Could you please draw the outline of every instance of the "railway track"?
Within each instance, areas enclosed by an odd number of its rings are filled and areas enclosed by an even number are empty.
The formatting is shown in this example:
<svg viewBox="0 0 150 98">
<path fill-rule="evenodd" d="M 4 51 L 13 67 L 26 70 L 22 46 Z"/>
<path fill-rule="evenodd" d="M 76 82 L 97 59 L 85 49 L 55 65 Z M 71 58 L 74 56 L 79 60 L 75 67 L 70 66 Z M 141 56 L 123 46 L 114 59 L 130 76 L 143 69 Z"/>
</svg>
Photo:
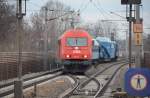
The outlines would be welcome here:
<svg viewBox="0 0 150 98">
<path fill-rule="evenodd" d="M 62 69 L 58 69 L 52 72 L 51 70 L 51 72 L 47 72 L 39 75 L 35 77 L 26 78 L 24 82 L 23 80 L 23 89 L 25 89 L 35 85 L 35 84 L 39 84 L 46 81 L 54 78 L 63 74 Z M 0 90 L 1 88 L 0 93 L 0 98 L 6 96 L 7 96 L 14 93 L 14 82 L 8 84 L 6 84 L 2 86 L 1 86 Z"/>
<path fill-rule="evenodd" d="M 104 64 L 104 65 L 101 70 L 97 71 L 96 73 L 89 76 L 90 75 L 83 76 L 87 78 L 83 80 L 85 81 L 80 81 L 82 80 L 75 75 L 67 74 L 68 77 L 72 78 L 73 82 L 74 80 L 73 88 L 68 89 L 65 93 L 61 94 L 59 98 L 66 98 L 73 95 L 85 95 L 85 91 L 87 90 L 83 89 L 86 85 L 92 81 L 93 81 L 97 84 L 97 88 L 96 90 L 91 92 L 92 93 L 88 94 L 94 96 L 101 95 L 101 89 L 100 91 L 101 86 L 101 82 L 95 77 L 97 77 L 107 70 L 116 65 L 116 66 L 121 64 L 122 63 L 126 63 L 126 61 L 122 60 L 118 62 L 114 62 L 109 64 L 108 63 Z M 56 77 L 59 76 L 63 75 L 63 71 L 62 73 L 61 69 L 59 69 L 52 72 L 48 72 L 42 73 L 40 75 L 33 77 L 31 77 L 24 79 L 23 88 L 26 89 L 24 88 L 28 88 L 30 87 L 35 85 L 33 84 L 39 84 L 43 82 L 47 81 Z M 13 82 L 3 85 L 0 85 L 0 89 L 1 89 L 0 93 L 0 97 L 3 97 L 14 93 L 13 90 L 14 92 L 14 87 Z M 52 73 L 55 73 L 53 76 Z M 95 98 L 97 98 L 96 96 Z M 106 65 L 108 66 L 105 66 Z"/>
<path fill-rule="evenodd" d="M 114 71 L 107 81 L 103 86 L 104 87 L 100 88 L 99 89 L 94 96 L 94 98 L 97 98 L 103 96 L 109 85 L 112 80 L 117 73 L 120 69 L 121 68 L 125 65 L 129 63 L 123 63 L 125 64 L 120 64 L 122 65 L 117 68 L 116 67 L 116 71 L 115 69 Z"/>
<path fill-rule="evenodd" d="M 28 74 L 25 76 L 23 76 L 23 81 L 27 81 L 35 78 L 41 77 L 45 75 L 51 74 L 62 70 L 62 68 L 57 68 L 59 69 L 56 69 L 49 71 L 37 73 L 34 74 L 36 75 L 32 74 Z M 13 82 L 17 80 L 17 78 L 13 79 L 7 82 L 3 83 L 4 82 L 0 83 L 0 89 L 5 87 L 8 86 L 12 85 L 15 83 Z"/>
<path fill-rule="evenodd" d="M 82 95 L 87 96 L 94 96 L 91 98 L 95 97 L 93 98 L 97 98 L 103 95 L 103 94 L 107 88 L 109 84 L 113 78 L 116 74 L 119 69 L 123 66 L 127 64 L 128 64 L 128 59 L 127 61 L 121 60 L 122 61 L 112 63 L 110 64 L 103 64 L 108 66 L 106 66 L 102 69 L 98 71 L 94 74 L 90 76 L 87 76 L 87 79 L 84 80 L 86 81 L 80 82 L 79 78 L 78 80 L 74 80 L 76 81 L 74 87 L 69 89 L 69 90 L 62 94 L 61 95 L 59 98 L 71 98 L 68 96 L 75 96 L 79 95 L 77 96 L 81 95 L 84 96 Z M 103 73 L 109 70 L 111 70 L 112 67 L 114 71 L 113 70 L 112 74 L 109 74 L 105 82 L 106 83 L 101 83 L 101 81 L 97 79 L 100 75 L 103 75 Z M 91 81 L 95 82 L 97 88 L 95 90 L 91 91 L 91 87 L 90 89 L 88 89 L 86 87 L 90 82 L 91 84 Z"/>
<path fill-rule="evenodd" d="M 75 85 L 71 88 L 70 88 L 60 95 L 59 94 L 58 98 L 67 98 L 71 95 L 69 94 L 72 94 L 75 89 L 76 91 L 76 89 L 79 85 L 79 80 L 76 76 L 72 75 L 66 75 L 73 79 L 74 83 L 73 85 Z"/>
</svg>

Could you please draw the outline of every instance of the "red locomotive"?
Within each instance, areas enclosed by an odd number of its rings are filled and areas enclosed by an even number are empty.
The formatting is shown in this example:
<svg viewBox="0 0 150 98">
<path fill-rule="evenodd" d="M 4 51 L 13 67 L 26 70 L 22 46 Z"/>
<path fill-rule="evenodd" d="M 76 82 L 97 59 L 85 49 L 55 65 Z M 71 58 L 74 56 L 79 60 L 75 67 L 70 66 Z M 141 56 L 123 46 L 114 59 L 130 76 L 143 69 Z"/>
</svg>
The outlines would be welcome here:
<svg viewBox="0 0 150 98">
<path fill-rule="evenodd" d="M 87 67 L 91 64 L 92 52 L 92 38 L 89 34 L 89 33 L 82 29 L 73 29 L 66 31 L 59 39 L 58 43 L 59 49 L 59 58 L 61 62 L 64 66 L 64 71 L 75 72 L 84 72 L 86 68 L 89 68 Z"/>
</svg>

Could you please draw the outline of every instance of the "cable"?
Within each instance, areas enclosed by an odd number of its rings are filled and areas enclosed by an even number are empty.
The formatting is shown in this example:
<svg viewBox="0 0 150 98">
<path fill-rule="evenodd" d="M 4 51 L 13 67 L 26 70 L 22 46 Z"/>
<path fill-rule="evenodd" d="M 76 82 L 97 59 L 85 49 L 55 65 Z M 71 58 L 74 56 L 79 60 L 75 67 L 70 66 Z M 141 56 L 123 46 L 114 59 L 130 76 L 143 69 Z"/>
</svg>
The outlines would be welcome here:
<svg viewBox="0 0 150 98">
<path fill-rule="evenodd" d="M 120 15 L 114 12 L 110 11 L 110 13 L 115 15 L 124 19 L 126 19 L 126 17 Z"/>
<path fill-rule="evenodd" d="M 65 14 L 58 16 L 54 18 L 48 19 L 48 21 L 49 21 L 57 19 L 61 17 L 63 17 L 69 14 L 73 14 L 71 13 L 65 13 Z"/>
<path fill-rule="evenodd" d="M 101 10 L 95 3 L 91 1 L 91 2 L 98 11 L 99 11 L 100 15 L 102 15 L 102 17 L 106 17 Z"/>
<path fill-rule="evenodd" d="M 109 20 L 112 20 L 107 17 L 107 15 L 110 17 L 111 14 L 105 11 L 101 6 L 100 2 L 97 1 L 97 3 L 94 2 L 92 2 L 94 6 L 98 9 L 98 10 L 101 13 L 101 15 L 103 15 L 104 18 L 109 21 Z M 112 22 L 111 23 L 108 22 L 107 24 L 105 21 L 102 23 L 101 21 L 100 23 L 102 28 L 104 28 L 105 32 L 110 32 L 110 31 L 106 31 L 106 29 L 105 28 L 107 28 L 108 27 L 108 23 L 109 23 L 109 25 L 112 25 Z M 113 20 L 113 21 L 120 21 L 120 20 Z M 108 34 L 105 34 L 106 36 L 108 36 Z M 100 5 L 100 7 L 98 5 Z M 106 14 L 104 14 L 105 12 Z M 98 4 L 98 5 L 95 4 Z M 109 26 L 112 27 L 112 26 Z M 112 17 L 111 17 L 112 18 Z M 109 19 L 109 20 L 108 20 Z M 123 20 L 124 21 L 124 20 Z"/>
<path fill-rule="evenodd" d="M 101 4 L 99 0 L 96 0 L 98 5 L 99 5 L 103 12 L 104 12 L 111 18 L 113 17 L 110 17 L 114 14 L 118 16 L 126 19 L 126 17 L 124 17 L 111 11 L 108 11 L 107 9 L 107 11 L 103 9 L 103 6 L 102 8 Z M 107 16 L 107 18 L 108 18 L 108 17 Z"/>
<path fill-rule="evenodd" d="M 108 14 L 103 8 L 101 5 L 100 1 L 99 0 L 95 0 L 98 2 L 94 3 L 98 9 L 103 15 L 104 17 L 108 19 L 108 17 L 103 13 L 105 13 L 109 16 L 111 15 L 108 15 Z M 97 4 L 98 5 L 96 5 L 96 4 Z"/>
<path fill-rule="evenodd" d="M 83 1 L 80 6 L 79 9 L 80 11 L 83 7 L 85 2 L 85 0 L 83 0 Z"/>
<path fill-rule="evenodd" d="M 82 10 L 80 7 L 80 12 L 82 12 L 87 8 L 90 3 L 90 0 L 84 5 L 86 6 L 82 7 Z"/>
<path fill-rule="evenodd" d="M 98 7 L 97 6 L 93 1 L 92 3 L 92 0 L 91 1 L 91 2 L 94 6 L 100 13 L 100 15 L 102 15 L 102 17 L 105 17 L 106 20 L 106 18 L 104 14 L 103 14 L 104 13 L 100 11 L 102 10 Z M 106 24 L 101 22 L 100 23 L 101 27 L 102 25 L 103 30 L 106 30 L 105 27 L 106 29 Z M 105 31 L 105 32 L 106 32 L 107 31 Z"/>
</svg>

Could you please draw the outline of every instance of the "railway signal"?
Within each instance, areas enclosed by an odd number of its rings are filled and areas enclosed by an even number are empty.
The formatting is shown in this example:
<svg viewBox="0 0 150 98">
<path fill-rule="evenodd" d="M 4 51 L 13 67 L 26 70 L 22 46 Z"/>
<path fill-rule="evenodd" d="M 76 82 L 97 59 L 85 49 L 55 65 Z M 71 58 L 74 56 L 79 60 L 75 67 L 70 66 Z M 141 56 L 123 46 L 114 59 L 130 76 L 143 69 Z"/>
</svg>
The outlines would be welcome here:
<svg viewBox="0 0 150 98">
<path fill-rule="evenodd" d="M 139 22 L 139 15 L 140 17 L 139 13 L 140 15 L 139 10 L 140 9 L 138 9 L 135 10 L 136 14 L 135 12 L 136 15 L 135 16 L 137 17 L 132 17 L 133 10 L 132 9 L 133 3 L 136 7 L 137 4 L 137 8 L 141 5 L 138 4 L 141 4 L 141 0 L 121 0 L 121 4 L 124 5 L 128 6 L 126 8 L 130 7 L 129 8 L 129 17 L 127 17 L 127 21 L 129 21 L 129 67 L 131 67 L 131 65 L 132 61 L 131 63 L 132 59 L 131 61 L 132 55 L 132 23 L 135 19 L 136 18 L 136 22 L 138 20 Z M 139 32 L 142 30 L 142 25 L 140 24 L 134 24 L 134 29 L 133 27 L 134 31 Z M 136 45 L 141 45 L 142 44 L 139 38 L 141 38 L 140 35 L 141 34 L 135 34 L 136 36 L 135 35 L 136 41 Z M 128 10 L 126 9 L 127 10 L 127 14 L 128 14 Z"/>
<path fill-rule="evenodd" d="M 141 0 L 121 0 L 121 4 L 141 4 Z"/>
<path fill-rule="evenodd" d="M 140 22 L 135 21 L 133 24 L 133 32 L 136 33 L 142 33 L 143 31 L 143 24 L 141 19 Z"/>
<path fill-rule="evenodd" d="M 121 4 L 128 4 L 128 1 L 130 0 L 121 0 Z"/>
<path fill-rule="evenodd" d="M 138 45 L 142 45 L 142 34 L 140 33 L 134 33 L 135 45 L 140 46 Z"/>
<path fill-rule="evenodd" d="M 121 0 L 121 4 L 127 4 L 125 5 L 129 4 L 129 13 L 128 11 L 127 13 L 128 9 L 127 10 L 128 6 L 126 7 L 126 11 L 127 9 L 126 14 L 130 13 L 129 14 L 129 17 L 126 17 L 128 22 L 129 22 L 129 67 L 131 67 L 132 61 L 132 25 L 133 19 L 132 15 L 133 17 L 132 13 L 133 9 L 132 11 L 133 7 L 132 9 L 132 3 L 131 2 L 129 3 L 129 0 Z"/>
<path fill-rule="evenodd" d="M 134 35 L 135 45 L 138 46 L 142 45 L 142 39 L 143 25 L 142 20 L 139 22 L 135 21 L 133 24 L 133 29 Z"/>
</svg>

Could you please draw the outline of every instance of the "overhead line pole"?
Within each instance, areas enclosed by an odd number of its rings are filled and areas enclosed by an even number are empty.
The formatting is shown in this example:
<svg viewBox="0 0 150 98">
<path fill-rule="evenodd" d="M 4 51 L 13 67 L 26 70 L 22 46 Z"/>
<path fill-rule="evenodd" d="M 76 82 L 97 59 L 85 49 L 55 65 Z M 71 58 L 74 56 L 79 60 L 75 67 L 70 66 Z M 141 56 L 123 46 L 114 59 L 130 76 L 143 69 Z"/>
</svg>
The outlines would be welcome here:
<svg viewBox="0 0 150 98">
<path fill-rule="evenodd" d="M 132 4 L 129 4 L 129 12 L 130 10 L 129 15 L 129 67 L 131 67 L 132 61 Z"/>
<path fill-rule="evenodd" d="M 134 33 L 139 35 L 140 37 L 141 35 L 141 40 L 140 38 L 141 43 L 139 42 L 141 44 L 137 45 L 136 44 L 136 49 L 135 52 L 136 50 L 135 63 L 136 67 L 141 68 L 142 66 L 142 59 L 143 53 L 142 44 L 143 46 L 142 41 L 142 32 L 134 32 Z M 138 4 L 136 5 L 135 6 L 135 17 L 136 15 L 135 23 L 141 23 L 142 25 L 142 21 L 140 17 L 140 5 Z M 136 97 L 139 98 L 145 98 L 143 97 Z"/>
<path fill-rule="evenodd" d="M 23 26 L 22 28 L 23 25 L 22 24 L 23 16 L 26 14 L 22 12 L 22 0 L 17 0 L 17 15 L 16 13 L 17 19 L 17 37 L 18 41 L 17 39 L 18 45 L 18 80 L 15 81 L 14 84 L 15 82 L 14 87 L 14 97 L 17 98 L 23 98 L 23 87 L 22 72 L 22 45 L 23 47 L 22 38 L 22 34 Z M 26 0 L 25 1 L 25 13 L 26 11 Z"/>
<path fill-rule="evenodd" d="M 45 6 L 44 8 L 45 14 L 45 25 L 44 38 L 44 50 L 43 57 L 44 55 L 43 59 L 44 58 L 43 64 L 44 62 L 44 68 L 43 68 L 46 72 L 48 65 L 48 34 L 49 36 L 47 29 L 48 29 L 48 25 L 47 27 L 48 24 L 48 21 L 50 21 L 58 19 L 61 17 L 68 15 L 66 14 L 70 14 L 71 13 L 66 13 L 62 15 L 49 19 L 48 18 L 48 11 L 62 11 L 60 10 L 53 10 L 47 9 L 49 8 Z M 69 12 L 74 13 L 74 11 L 71 11 Z"/>
<path fill-rule="evenodd" d="M 48 21 L 47 17 L 48 13 L 48 9 L 49 8 L 45 7 L 45 26 L 44 39 L 44 70 L 46 71 L 47 70 L 48 62 L 48 38 L 47 25 L 47 19 Z"/>
<path fill-rule="evenodd" d="M 140 45 L 136 45 L 136 57 L 135 61 L 137 62 L 135 62 L 137 67 L 141 67 L 142 63 L 141 64 L 142 54 L 142 44 Z M 139 23 L 141 22 L 140 15 L 140 5 L 138 4 L 136 5 L 135 6 L 136 10 L 135 15 L 136 13 L 136 22 Z M 141 33 L 143 32 L 139 33 L 139 34 L 143 34 Z M 141 36 L 142 38 L 142 35 Z M 142 41 L 141 40 L 141 42 L 142 42 Z"/>
<path fill-rule="evenodd" d="M 18 15 L 17 19 L 18 17 L 17 24 L 18 38 L 18 43 L 19 55 L 18 60 L 19 58 L 18 62 L 19 68 L 18 73 L 19 71 L 18 75 L 18 78 L 21 79 L 22 77 L 22 60 L 21 62 L 22 58 L 21 59 L 22 55 L 22 21 L 23 17 L 22 12 L 22 0 L 19 0 L 19 11 Z"/>
</svg>

